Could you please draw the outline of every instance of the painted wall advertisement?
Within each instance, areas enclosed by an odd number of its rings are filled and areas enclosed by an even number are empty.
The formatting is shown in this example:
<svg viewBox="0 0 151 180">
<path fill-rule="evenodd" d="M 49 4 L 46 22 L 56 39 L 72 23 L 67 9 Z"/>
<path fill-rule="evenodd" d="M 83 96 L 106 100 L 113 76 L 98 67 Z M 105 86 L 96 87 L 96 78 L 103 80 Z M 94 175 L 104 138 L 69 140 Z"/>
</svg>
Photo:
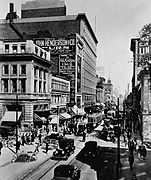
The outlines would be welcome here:
<svg viewBox="0 0 151 180">
<path fill-rule="evenodd" d="M 59 67 L 60 71 L 59 69 L 61 75 L 63 75 L 67 76 L 70 80 L 70 102 L 73 103 L 75 102 L 75 55 L 69 54 L 65 54 L 67 55 L 60 55 L 59 61 L 60 63 Z"/>
<path fill-rule="evenodd" d="M 46 38 L 42 39 L 36 39 L 34 40 L 35 44 L 36 44 L 44 48 L 50 49 L 51 51 L 51 53 L 59 54 L 63 53 L 64 54 L 72 53 L 76 51 L 76 39 L 74 38 Z"/>
<path fill-rule="evenodd" d="M 75 63 L 76 55 L 75 57 L 76 51 L 76 38 L 70 37 L 67 38 L 50 38 L 36 39 L 34 40 L 35 44 L 36 44 L 46 49 L 49 49 L 51 53 L 51 61 L 55 63 L 54 64 L 52 68 L 52 72 L 58 74 L 65 76 L 70 80 L 70 102 L 73 103 L 75 102 Z M 59 69 L 58 67 L 59 65 Z"/>
</svg>

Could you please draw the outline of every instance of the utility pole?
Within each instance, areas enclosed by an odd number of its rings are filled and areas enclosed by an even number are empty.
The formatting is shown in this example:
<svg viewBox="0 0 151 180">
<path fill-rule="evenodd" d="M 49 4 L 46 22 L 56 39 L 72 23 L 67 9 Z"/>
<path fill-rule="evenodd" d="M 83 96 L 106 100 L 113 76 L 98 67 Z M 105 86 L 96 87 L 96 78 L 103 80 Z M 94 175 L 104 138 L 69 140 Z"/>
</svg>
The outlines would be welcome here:
<svg viewBox="0 0 151 180">
<path fill-rule="evenodd" d="M 121 134 L 120 130 L 121 132 L 120 125 L 119 110 L 119 99 L 118 97 L 117 104 L 117 113 L 118 127 L 118 131 L 117 146 L 117 153 L 116 168 L 116 178 L 119 178 L 119 169 L 122 165 L 120 161 L 120 132 Z"/>
<path fill-rule="evenodd" d="M 18 94 L 16 94 L 16 155 L 18 151 Z"/>
</svg>

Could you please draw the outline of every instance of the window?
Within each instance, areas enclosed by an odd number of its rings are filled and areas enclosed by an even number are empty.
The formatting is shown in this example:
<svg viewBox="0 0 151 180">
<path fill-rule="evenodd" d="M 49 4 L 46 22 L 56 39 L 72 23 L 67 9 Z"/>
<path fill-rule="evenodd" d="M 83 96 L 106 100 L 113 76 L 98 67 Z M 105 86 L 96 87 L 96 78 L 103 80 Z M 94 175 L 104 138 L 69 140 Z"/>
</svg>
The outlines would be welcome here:
<svg viewBox="0 0 151 180">
<path fill-rule="evenodd" d="M 34 92 L 37 92 L 37 80 L 34 80 Z"/>
<path fill-rule="evenodd" d="M 43 92 L 46 93 L 46 82 L 44 82 Z"/>
<path fill-rule="evenodd" d="M 23 93 L 24 92 L 25 94 L 26 90 L 26 80 L 25 79 L 21 79 L 20 82 L 21 92 Z"/>
<path fill-rule="evenodd" d="M 44 70 L 44 78 L 46 81 L 46 72 Z"/>
<path fill-rule="evenodd" d="M 42 93 L 42 81 L 40 81 L 39 84 L 39 92 Z"/>
<path fill-rule="evenodd" d="M 9 65 L 4 65 L 3 68 L 3 75 L 8 75 L 9 73 Z"/>
<path fill-rule="evenodd" d="M 13 79 L 11 80 L 12 84 L 12 92 L 17 92 L 17 79 Z"/>
<path fill-rule="evenodd" d="M 39 78 L 42 79 L 42 70 L 39 70 Z"/>
<path fill-rule="evenodd" d="M 21 65 L 20 68 L 20 74 L 22 75 L 26 75 L 26 65 Z"/>
<path fill-rule="evenodd" d="M 17 75 L 17 65 L 12 65 L 12 75 Z"/>
<path fill-rule="evenodd" d="M 38 70 L 35 66 L 34 71 L 34 77 L 37 77 L 38 71 Z"/>
<path fill-rule="evenodd" d="M 2 80 L 3 84 L 3 88 L 2 86 L 3 89 L 3 92 L 8 92 L 8 79 L 4 79 Z"/>
<path fill-rule="evenodd" d="M 24 53 L 25 53 L 26 49 L 25 44 L 21 44 L 21 52 Z"/>
<path fill-rule="evenodd" d="M 17 53 L 17 44 L 15 44 L 12 46 L 13 52 L 13 53 Z"/>
<path fill-rule="evenodd" d="M 5 52 L 8 53 L 9 51 L 9 44 L 5 44 Z"/>
</svg>

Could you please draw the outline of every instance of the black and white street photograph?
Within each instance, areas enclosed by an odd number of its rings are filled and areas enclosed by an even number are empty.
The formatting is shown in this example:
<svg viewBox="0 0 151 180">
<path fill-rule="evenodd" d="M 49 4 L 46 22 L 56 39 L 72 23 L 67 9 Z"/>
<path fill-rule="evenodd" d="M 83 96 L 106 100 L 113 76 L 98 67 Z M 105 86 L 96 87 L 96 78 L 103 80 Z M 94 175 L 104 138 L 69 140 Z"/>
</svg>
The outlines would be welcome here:
<svg viewBox="0 0 151 180">
<path fill-rule="evenodd" d="M 146 0 L 0 0 L 0 180 L 151 180 L 151 0 Z"/>
</svg>

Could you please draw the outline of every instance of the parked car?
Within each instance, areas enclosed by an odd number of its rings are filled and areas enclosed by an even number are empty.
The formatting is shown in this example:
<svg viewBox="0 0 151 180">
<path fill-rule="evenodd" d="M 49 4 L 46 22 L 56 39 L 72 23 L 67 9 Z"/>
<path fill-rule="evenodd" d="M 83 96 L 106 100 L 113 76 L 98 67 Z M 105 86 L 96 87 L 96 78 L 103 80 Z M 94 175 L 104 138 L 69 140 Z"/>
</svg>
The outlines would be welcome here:
<svg viewBox="0 0 151 180">
<path fill-rule="evenodd" d="M 70 139 L 64 138 L 66 139 L 62 139 L 57 142 L 59 142 L 59 146 L 53 153 L 52 159 L 54 159 L 57 160 L 55 159 L 67 160 L 70 155 L 74 152 L 75 148 L 74 143 L 74 139 Z"/>
<path fill-rule="evenodd" d="M 80 173 L 81 171 L 77 169 L 77 168 L 72 165 L 65 165 L 64 164 L 57 166 L 54 170 L 54 176 L 52 180 L 79 180 L 80 178 Z"/>
</svg>

